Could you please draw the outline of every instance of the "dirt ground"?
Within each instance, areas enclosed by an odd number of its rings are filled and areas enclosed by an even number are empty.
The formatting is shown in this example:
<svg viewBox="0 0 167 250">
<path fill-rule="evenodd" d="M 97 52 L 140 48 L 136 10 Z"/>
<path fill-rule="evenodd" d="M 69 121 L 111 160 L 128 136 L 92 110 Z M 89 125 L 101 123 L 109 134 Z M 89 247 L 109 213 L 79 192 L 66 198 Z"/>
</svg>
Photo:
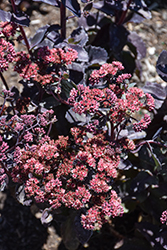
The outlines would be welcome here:
<svg viewBox="0 0 167 250">
<path fill-rule="evenodd" d="M 0 192 L 0 250 L 61 250 L 65 249 L 64 245 L 61 242 L 61 238 L 59 234 L 59 230 L 55 224 L 52 225 L 47 228 L 42 225 L 39 219 L 41 215 L 40 211 L 35 206 L 29 207 L 24 207 L 15 200 L 9 192 Z M 135 75 L 132 80 L 142 84 L 147 81 L 152 82 L 157 82 L 161 84 L 165 84 L 156 73 L 155 66 L 159 55 L 163 50 L 167 50 L 167 9 L 152 10 L 152 20 L 146 20 L 142 23 L 137 25 L 128 24 L 128 29 L 132 31 L 136 31 L 145 42 L 147 49 L 147 56 L 142 61 L 142 68 L 143 72 L 140 80 Z M 59 23 L 59 13 L 55 7 L 44 4 L 38 4 L 36 3 L 30 11 L 32 21 L 30 29 L 26 27 L 26 33 L 28 37 L 33 35 L 38 28 L 48 24 Z M 96 235 L 96 240 L 92 239 L 86 249 L 94 250 L 99 249 L 111 249 L 110 240 L 111 237 L 110 230 L 107 228 L 103 229 L 103 234 Z M 6 71 L 5 76 L 10 87 L 14 85 L 18 82 L 18 77 L 16 73 L 10 74 Z M 75 18 L 67 23 L 68 36 L 77 25 Z M 10 5 L 4 0 L 0 2 L 0 9 L 10 10 Z M 1 80 L 0 82 L 0 91 L 3 87 Z M 26 4 L 22 7 L 26 9 Z M 80 250 L 85 248 L 80 246 Z M 105 239 L 105 248 L 103 244 Z M 69 11 L 67 14 L 72 15 Z"/>
</svg>

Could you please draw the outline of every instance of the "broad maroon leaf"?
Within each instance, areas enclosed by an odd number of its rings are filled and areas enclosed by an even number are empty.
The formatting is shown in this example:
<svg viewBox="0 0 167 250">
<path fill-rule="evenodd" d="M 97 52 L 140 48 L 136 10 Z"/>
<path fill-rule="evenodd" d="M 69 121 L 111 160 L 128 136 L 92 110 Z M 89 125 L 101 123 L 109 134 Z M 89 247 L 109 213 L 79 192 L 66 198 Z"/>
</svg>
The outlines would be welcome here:
<svg viewBox="0 0 167 250">
<path fill-rule="evenodd" d="M 129 32 L 124 26 L 120 25 L 118 26 L 114 24 L 111 24 L 109 30 L 110 43 L 110 47 L 113 52 L 113 53 L 117 54 L 121 53 L 121 52 L 127 41 L 127 40 L 129 33 Z"/>
<path fill-rule="evenodd" d="M 155 82 L 151 83 L 153 82 L 146 82 L 146 83 L 143 88 L 142 88 L 145 93 L 149 93 L 150 94 L 154 97 L 155 103 L 155 108 L 158 109 L 161 107 L 166 97 L 166 92 L 164 87 L 163 87 L 159 84 Z"/>
<path fill-rule="evenodd" d="M 55 6 L 59 6 L 58 3 L 58 1 L 54 0 L 32 0 L 35 2 L 41 2 L 51 5 Z"/>
<path fill-rule="evenodd" d="M 144 19 L 145 18 L 140 15 L 136 13 L 132 13 L 132 16 L 129 21 L 135 23 L 141 23 Z"/>
<path fill-rule="evenodd" d="M 6 22 L 6 21 L 9 22 L 11 21 L 12 14 L 9 12 L 5 12 L 7 11 L 0 10 L 0 17 L 1 21 Z"/>
<path fill-rule="evenodd" d="M 70 73 L 69 71 L 69 76 L 70 80 L 71 80 L 76 84 L 83 84 L 84 80 L 85 65 L 84 65 L 80 63 L 73 62 L 72 64 L 68 66 Z"/>
<path fill-rule="evenodd" d="M 153 247 L 156 243 L 155 239 L 157 232 L 158 234 L 159 228 L 157 225 L 152 225 L 154 224 L 145 221 L 141 221 L 143 222 L 137 223 L 135 224 L 135 228 L 140 232 L 149 243 L 151 243 L 151 244 Z"/>
<path fill-rule="evenodd" d="M 99 1 L 95 3 L 93 3 L 93 7 L 103 12 L 108 15 L 113 16 L 115 12 L 113 8 L 113 5 L 110 4 L 104 1 Z M 114 0 L 113 2 L 115 2 Z"/>
<path fill-rule="evenodd" d="M 86 48 L 87 51 L 89 56 L 89 60 L 88 64 L 89 66 L 94 64 L 98 64 L 102 65 L 104 62 L 105 64 L 108 58 L 108 55 L 105 49 L 102 48 L 89 45 Z"/>
<path fill-rule="evenodd" d="M 136 193 L 137 191 L 137 193 L 142 191 L 152 185 L 158 185 L 158 178 L 151 173 L 152 172 L 146 171 L 140 171 L 137 176 L 133 179 L 131 185 L 131 189 Z"/>
<path fill-rule="evenodd" d="M 157 71 L 157 72 L 162 79 L 167 82 L 167 51 L 163 50 L 160 55 L 157 61 L 156 67 Z"/>
<path fill-rule="evenodd" d="M 35 35 L 31 38 L 29 39 L 30 49 L 34 47 L 40 43 L 43 39 L 49 26 L 50 25 L 45 25 L 47 26 L 42 27 L 37 30 Z"/>
<path fill-rule="evenodd" d="M 78 56 L 77 61 L 84 62 L 88 62 L 89 61 L 89 57 L 87 51 L 81 46 L 77 44 L 68 44 L 68 48 L 69 47 L 77 51 L 78 52 Z"/>
<path fill-rule="evenodd" d="M 52 44 L 54 44 L 56 40 L 60 38 L 60 36 L 58 32 L 58 31 L 60 28 L 60 26 L 58 25 L 47 25 L 45 26 L 44 26 L 40 28 L 36 31 L 36 33 L 33 37 L 29 39 L 30 48 L 36 47 L 37 48 L 43 46 L 45 46 L 42 42 L 43 42 L 45 37 L 47 38 L 45 39 L 46 41 L 48 36 L 49 40 L 53 42 Z M 42 45 L 40 44 L 42 43 Z M 47 44 L 46 45 L 47 47 Z"/>
<path fill-rule="evenodd" d="M 92 9 L 93 5 L 93 3 L 92 2 L 88 2 L 84 7 L 83 11 L 90 11 Z"/>
<path fill-rule="evenodd" d="M 63 241 L 63 242 L 65 246 L 68 250 L 77 250 L 79 246 L 80 243 L 76 235 L 75 224 L 74 226 L 75 213 L 69 215 L 66 221 L 64 221 L 61 225 L 61 234 Z"/>
<path fill-rule="evenodd" d="M 78 17 L 82 16 L 81 15 L 80 5 L 79 4 L 77 0 L 62 0 L 63 5 L 71 11 L 74 12 L 72 13 Z"/>
<path fill-rule="evenodd" d="M 128 40 L 129 43 L 133 45 L 136 49 L 137 55 L 137 59 L 139 60 L 145 57 L 146 55 L 146 47 L 141 37 L 135 32 L 131 32 L 128 36 L 127 40 Z M 129 46 L 130 48 L 130 45 Z"/>
<path fill-rule="evenodd" d="M 25 17 L 24 13 L 20 12 L 16 13 L 17 14 L 14 13 L 12 14 L 11 21 L 18 24 L 22 26 L 27 26 L 28 28 L 30 21 L 30 20 L 26 15 Z"/>
<path fill-rule="evenodd" d="M 87 45 L 86 44 L 88 41 L 88 35 L 84 29 L 82 28 L 84 27 L 77 27 L 79 28 L 75 29 L 67 39 L 68 42 L 73 44 L 77 44 L 81 46 Z"/>
</svg>

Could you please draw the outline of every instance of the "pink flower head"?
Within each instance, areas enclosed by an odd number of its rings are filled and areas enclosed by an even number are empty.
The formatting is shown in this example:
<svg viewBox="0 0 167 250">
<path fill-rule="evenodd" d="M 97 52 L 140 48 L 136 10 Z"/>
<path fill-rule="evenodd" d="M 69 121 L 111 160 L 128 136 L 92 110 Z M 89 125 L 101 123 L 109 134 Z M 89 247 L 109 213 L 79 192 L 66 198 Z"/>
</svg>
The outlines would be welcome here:
<svg viewBox="0 0 167 250">
<path fill-rule="evenodd" d="M 163 211 L 163 212 L 161 216 L 160 220 L 162 224 L 166 224 L 167 226 L 167 210 Z"/>
</svg>

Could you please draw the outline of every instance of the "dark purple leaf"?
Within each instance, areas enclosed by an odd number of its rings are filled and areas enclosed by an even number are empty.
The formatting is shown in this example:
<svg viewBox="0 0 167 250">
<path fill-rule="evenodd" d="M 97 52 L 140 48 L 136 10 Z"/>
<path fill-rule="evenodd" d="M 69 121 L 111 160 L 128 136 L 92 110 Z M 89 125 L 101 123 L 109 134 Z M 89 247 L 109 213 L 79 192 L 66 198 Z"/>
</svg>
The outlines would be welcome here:
<svg viewBox="0 0 167 250">
<path fill-rule="evenodd" d="M 86 17 L 82 15 L 78 20 L 78 24 L 79 26 L 85 28 L 83 29 L 88 30 L 93 27 L 90 26 L 97 25 L 97 15 L 94 13 L 88 13 L 90 14 L 86 16 Z"/>
<path fill-rule="evenodd" d="M 63 5 L 71 11 L 74 12 L 72 13 L 78 17 L 82 16 L 81 15 L 80 6 L 77 0 L 62 0 Z"/>
<path fill-rule="evenodd" d="M 155 176 L 151 175 L 151 173 L 144 171 L 140 171 L 136 177 L 134 178 L 133 179 L 131 183 L 131 189 L 133 193 L 139 193 L 148 188 L 149 186 L 154 185 L 158 185 L 158 178 Z"/>
<path fill-rule="evenodd" d="M 92 2 L 88 2 L 84 7 L 83 11 L 90 11 L 92 9 L 93 5 L 93 3 Z"/>
<path fill-rule="evenodd" d="M 20 12 L 18 13 L 15 14 L 15 13 L 12 14 L 11 21 L 18 24 L 19 25 L 23 26 L 27 26 L 28 28 L 30 21 L 30 19 L 22 13 Z"/>
<path fill-rule="evenodd" d="M 95 20 L 94 16 L 90 15 L 88 15 L 86 19 L 87 23 L 88 26 L 92 26 L 96 24 L 96 18 Z"/>
<path fill-rule="evenodd" d="M 157 72 L 162 79 L 167 82 L 167 51 L 163 50 L 160 55 L 157 61 L 156 67 L 157 71 Z"/>
<path fill-rule="evenodd" d="M 151 12 L 146 9 L 147 10 L 143 9 L 140 9 L 139 8 L 138 13 L 144 17 L 146 19 L 151 19 L 152 17 Z"/>
<path fill-rule="evenodd" d="M 163 249 L 166 249 L 167 250 L 167 228 L 164 228 L 160 230 L 158 234 L 159 235 L 156 235 L 155 239 L 158 244 L 158 247 L 159 245 L 163 247 Z"/>
<path fill-rule="evenodd" d="M 77 44 L 68 44 L 68 48 L 69 47 L 77 51 L 78 52 L 78 56 L 77 61 L 86 62 L 88 62 L 89 58 L 87 51 L 81 46 Z"/>
<path fill-rule="evenodd" d="M 68 42 L 71 43 L 77 44 L 82 46 L 86 45 L 86 44 L 88 41 L 88 35 L 82 27 L 77 27 L 79 28 L 75 29 L 67 39 Z"/>
<path fill-rule="evenodd" d="M 132 32 L 128 35 L 128 39 L 127 39 L 129 43 L 130 43 L 134 46 L 135 46 L 137 54 L 137 59 L 139 60 L 145 57 L 146 55 L 146 47 L 143 41 L 139 35 L 136 32 Z"/>
<path fill-rule="evenodd" d="M 47 26 L 44 26 L 40 28 L 36 31 L 36 33 L 33 37 L 29 39 L 30 49 L 34 47 L 40 43 L 43 39 L 49 27 L 49 25 L 45 25 Z"/>
<path fill-rule="evenodd" d="M 136 13 L 133 13 L 132 18 L 128 21 L 135 23 L 141 23 L 144 19 L 145 18 L 140 15 Z"/>
<path fill-rule="evenodd" d="M 122 62 L 125 69 L 125 72 L 128 73 L 133 74 L 133 73 L 136 68 L 136 63 L 137 59 L 136 61 L 133 55 L 132 57 L 132 54 L 128 51 L 122 51 L 120 56 L 119 59 Z"/>
<path fill-rule="evenodd" d="M 53 219 L 52 214 L 51 214 L 49 209 L 47 207 L 43 212 L 41 218 L 41 223 L 45 225 L 48 225 Z"/>
<path fill-rule="evenodd" d="M 47 34 L 47 38 L 55 44 L 57 44 L 61 42 L 62 42 L 62 40 L 60 34 L 59 35 L 58 31 L 54 30 L 56 31 L 52 31 Z"/>
<path fill-rule="evenodd" d="M 166 92 L 164 86 L 163 88 L 160 84 L 153 82 L 155 83 L 147 82 L 146 83 L 143 88 L 142 88 L 145 93 L 149 93 L 150 94 L 154 97 L 155 103 L 155 108 L 158 109 L 161 107 L 166 97 Z"/>
<path fill-rule="evenodd" d="M 113 53 L 118 54 L 120 53 L 127 42 L 127 37 L 128 39 L 129 32 L 124 26 L 120 25 L 118 26 L 114 24 L 111 24 L 109 30 L 110 43 L 110 47 L 113 52 Z"/>
<path fill-rule="evenodd" d="M 6 21 L 9 22 L 11 21 L 12 14 L 9 12 L 5 12 L 7 11 L 0 10 L 0 17 L 1 21 L 6 22 Z"/>
<path fill-rule="evenodd" d="M 36 47 L 36 48 L 44 46 L 48 46 L 50 47 L 50 43 L 52 43 L 52 48 L 56 41 L 60 39 L 60 34 L 58 33 L 58 29 L 60 29 L 60 26 L 58 25 L 47 25 L 42 27 L 37 30 L 35 36 L 29 39 L 30 48 Z M 49 41 L 48 40 L 47 38 L 49 38 Z M 45 41 L 44 39 L 45 37 Z M 49 43 L 49 45 L 47 44 Z"/>
<path fill-rule="evenodd" d="M 102 48 L 89 45 L 86 47 L 87 53 L 88 51 L 89 60 L 88 64 L 89 66 L 95 64 L 101 65 L 105 63 L 106 63 L 107 59 L 108 59 L 108 55 L 105 49 Z"/>
<path fill-rule="evenodd" d="M 115 10 L 113 9 L 113 5 L 112 5 L 109 3 L 103 1 L 99 1 L 95 3 L 93 3 L 93 7 L 103 12 L 108 15 L 113 16 L 115 14 Z M 113 2 L 115 2 L 114 0 Z"/>
<path fill-rule="evenodd" d="M 81 214 L 79 213 L 75 216 L 74 221 L 74 226 L 76 233 L 76 235 L 81 244 L 83 244 L 83 245 L 88 242 L 88 241 L 92 235 L 93 233 L 93 231 L 84 229 L 81 223 L 81 216 L 80 218 Z"/>
<path fill-rule="evenodd" d="M 136 226 L 136 228 L 144 237 L 149 243 L 151 243 L 152 246 L 155 246 L 156 242 L 155 239 L 156 235 L 159 230 L 159 227 L 156 225 L 152 225 L 154 224 L 145 221 L 145 222 L 136 223 L 135 228 Z"/>
<path fill-rule="evenodd" d="M 35 2 L 41 2 L 51 5 L 55 6 L 59 6 L 58 1 L 54 0 L 32 0 Z"/>
<path fill-rule="evenodd" d="M 47 30 L 47 32 L 57 31 L 61 29 L 61 26 L 58 24 L 52 24 L 54 25 L 50 25 Z"/>
<path fill-rule="evenodd" d="M 62 223 L 61 228 L 61 234 L 63 241 L 63 242 L 65 246 L 68 250 L 77 250 L 80 243 L 76 235 L 75 227 L 74 222 L 75 217 L 75 213 L 74 213 L 69 216 L 68 215 L 68 219 Z"/>
</svg>

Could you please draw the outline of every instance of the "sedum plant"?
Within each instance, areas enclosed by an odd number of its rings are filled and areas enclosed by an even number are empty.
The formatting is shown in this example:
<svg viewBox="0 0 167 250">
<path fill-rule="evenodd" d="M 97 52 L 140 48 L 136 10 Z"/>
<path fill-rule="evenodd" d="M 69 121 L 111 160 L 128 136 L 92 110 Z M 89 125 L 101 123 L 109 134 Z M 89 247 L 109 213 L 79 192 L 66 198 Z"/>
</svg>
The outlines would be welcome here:
<svg viewBox="0 0 167 250">
<path fill-rule="evenodd" d="M 16 185 L 16 198 L 24 205 L 29 206 L 35 202 L 43 212 L 41 220 L 44 224 L 50 223 L 51 219 L 64 218 L 63 227 L 66 234 L 72 234 L 76 241 L 75 245 L 70 245 L 66 235 L 62 235 L 68 249 L 77 249 L 79 242 L 83 244 L 88 241 L 93 231 L 101 229 L 104 223 L 109 222 L 111 218 L 122 216 L 125 211 L 126 198 L 121 191 L 123 183 L 122 179 L 125 163 L 129 159 L 145 145 L 157 142 L 145 139 L 141 141 L 146 135 L 145 131 L 151 123 L 150 114 L 155 111 L 154 99 L 151 94 L 156 98 L 157 94 L 137 88 L 134 83 L 129 82 L 136 65 L 145 53 L 142 41 L 136 42 L 136 34 L 130 34 L 122 24 L 134 18 L 148 17 L 149 13 L 143 1 L 104 1 L 95 3 L 86 1 L 82 12 L 78 1 L 56 1 L 46 0 L 40 1 L 60 8 L 61 18 L 61 24 L 49 25 L 39 28 L 33 37 L 27 38 L 24 31 L 24 26 L 29 26 L 30 21 L 26 14 L 18 11 L 21 1 L 11 0 L 12 13 L 0 10 L 1 23 L 0 40 L 0 76 L 5 88 L 1 94 L 2 104 L 0 110 L 0 186 L 2 191 L 11 185 Z M 10 90 L 2 72 L 8 70 L 9 64 L 13 65 L 12 69 L 20 75 L 21 79 L 19 83 L 23 85 L 23 89 L 20 93 L 15 85 Z M 79 18 L 80 26 L 66 39 L 66 23 L 65 8 L 69 9 Z M 126 43 L 133 52 L 133 65 L 129 71 L 124 55 L 123 48 Z M 99 36 L 107 26 L 110 37 L 110 45 L 101 43 Z M 24 43 L 25 49 L 20 51 L 15 50 L 15 41 Z M 95 38 L 91 44 L 92 37 L 90 29 L 95 27 Z M 95 14 L 90 13 L 93 7 L 99 11 Z M 155 162 L 158 159 L 153 154 Z M 125 39 L 123 43 L 121 33 Z M 102 24 L 105 19 L 106 25 Z M 99 15 L 101 12 L 106 14 Z"/>
</svg>

